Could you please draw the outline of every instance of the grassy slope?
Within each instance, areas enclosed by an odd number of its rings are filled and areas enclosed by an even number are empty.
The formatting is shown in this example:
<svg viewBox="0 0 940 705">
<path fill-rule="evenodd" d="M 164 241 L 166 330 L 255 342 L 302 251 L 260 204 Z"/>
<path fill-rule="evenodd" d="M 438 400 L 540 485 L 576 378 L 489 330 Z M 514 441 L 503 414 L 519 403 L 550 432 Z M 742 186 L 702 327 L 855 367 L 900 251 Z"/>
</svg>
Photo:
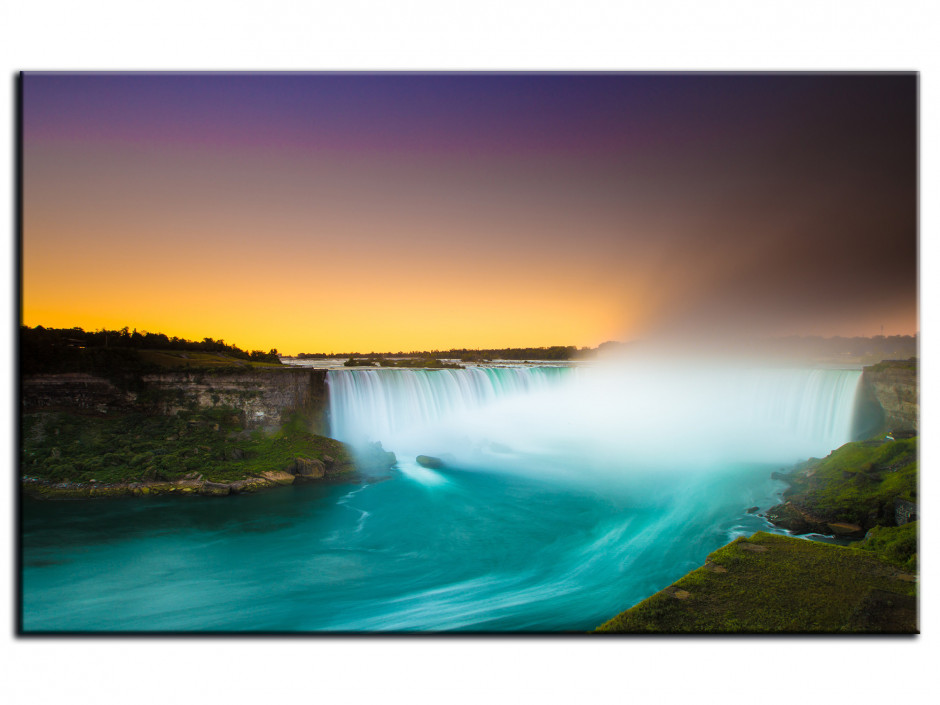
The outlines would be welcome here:
<svg viewBox="0 0 940 705">
<path fill-rule="evenodd" d="M 790 477 L 791 487 L 783 494 L 786 499 L 827 521 L 850 522 L 869 528 L 876 525 L 893 525 L 894 500 L 898 498 L 916 502 L 918 462 L 917 455 L 917 437 L 880 444 L 849 443 L 834 451 L 824 459 L 807 461 Z"/>
<path fill-rule="evenodd" d="M 87 482 L 92 479 L 106 483 L 154 480 L 175 480 L 193 472 L 201 473 L 210 482 L 229 482 L 270 470 L 285 470 L 297 456 L 318 459 L 327 454 L 341 465 L 352 462 L 347 448 L 341 442 L 309 433 L 302 418 L 296 417 L 276 433 L 267 435 L 261 431 L 248 432 L 241 429 L 236 412 L 215 409 L 196 412 L 183 412 L 173 417 L 137 413 L 103 417 L 54 412 L 27 414 L 23 416 L 23 457 L 22 474 L 55 482 Z"/>
<path fill-rule="evenodd" d="M 916 573 L 918 566 L 918 538 L 919 522 L 914 521 L 904 525 L 895 527 L 876 527 L 870 530 L 864 540 L 854 543 L 853 546 L 863 550 L 874 552 L 883 559 L 912 573 Z"/>
<path fill-rule="evenodd" d="M 739 539 L 710 554 L 706 566 L 690 573 L 675 583 L 599 627 L 599 632 L 658 633 L 687 633 L 882 632 L 911 633 L 916 631 L 916 587 L 913 576 L 868 551 L 759 532 L 746 539 Z"/>
<path fill-rule="evenodd" d="M 208 368 L 212 369 L 227 368 L 238 369 L 261 368 L 282 368 L 283 365 L 239 359 L 220 353 L 193 351 L 159 350 L 139 350 L 137 353 L 141 362 L 146 365 L 154 365 L 158 367 L 173 369 L 186 368 Z"/>
</svg>

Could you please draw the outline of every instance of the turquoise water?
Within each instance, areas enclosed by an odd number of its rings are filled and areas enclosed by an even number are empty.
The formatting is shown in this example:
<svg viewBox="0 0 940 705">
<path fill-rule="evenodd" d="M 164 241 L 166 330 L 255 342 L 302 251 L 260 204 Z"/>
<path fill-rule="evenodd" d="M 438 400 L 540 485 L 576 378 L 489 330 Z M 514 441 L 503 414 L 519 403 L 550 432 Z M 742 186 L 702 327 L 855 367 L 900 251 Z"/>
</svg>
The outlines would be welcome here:
<svg viewBox="0 0 940 705">
<path fill-rule="evenodd" d="M 25 631 L 444 631 L 561 631 L 590 629 L 702 564 L 708 553 L 733 538 L 766 527 L 761 518 L 744 513 L 747 506 L 771 504 L 781 484 L 767 479 L 772 468 L 751 466 L 699 475 L 681 474 L 601 493 L 506 473 L 429 470 L 405 462 L 385 480 L 359 484 L 288 487 L 257 495 L 43 502 L 23 501 L 23 624 Z"/>
<path fill-rule="evenodd" d="M 660 365 L 610 369 L 470 368 L 463 370 L 366 370 L 329 372 L 330 412 L 335 436 L 350 443 L 380 441 L 400 459 L 389 474 L 358 484 L 288 487 L 248 496 L 41 502 L 23 501 L 23 624 L 25 631 L 229 631 L 262 632 L 485 631 L 581 631 L 593 628 L 704 563 L 707 554 L 731 540 L 769 527 L 746 508 L 776 505 L 780 486 L 769 473 L 792 461 L 825 453 L 849 439 L 858 371 Z M 416 454 L 440 455 L 451 469 L 435 471 L 414 464 Z"/>
</svg>

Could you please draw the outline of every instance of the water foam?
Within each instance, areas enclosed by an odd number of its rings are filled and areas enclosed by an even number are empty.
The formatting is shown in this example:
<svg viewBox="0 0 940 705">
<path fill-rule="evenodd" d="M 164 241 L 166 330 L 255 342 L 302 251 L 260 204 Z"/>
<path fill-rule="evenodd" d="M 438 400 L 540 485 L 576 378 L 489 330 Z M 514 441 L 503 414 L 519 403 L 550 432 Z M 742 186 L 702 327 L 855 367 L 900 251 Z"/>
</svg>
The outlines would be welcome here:
<svg viewBox="0 0 940 705">
<path fill-rule="evenodd" d="M 425 454 L 449 456 L 455 465 L 525 469 L 542 476 L 557 471 L 587 475 L 623 474 L 633 468 L 711 467 L 730 463 L 785 463 L 824 454 L 850 440 L 855 396 L 861 374 L 858 370 L 774 368 L 734 365 L 671 365 L 650 364 L 573 368 L 523 366 L 512 368 L 473 367 L 461 370 L 338 370 L 328 372 L 332 433 L 338 439 L 353 443 L 376 440 L 403 457 Z"/>
</svg>

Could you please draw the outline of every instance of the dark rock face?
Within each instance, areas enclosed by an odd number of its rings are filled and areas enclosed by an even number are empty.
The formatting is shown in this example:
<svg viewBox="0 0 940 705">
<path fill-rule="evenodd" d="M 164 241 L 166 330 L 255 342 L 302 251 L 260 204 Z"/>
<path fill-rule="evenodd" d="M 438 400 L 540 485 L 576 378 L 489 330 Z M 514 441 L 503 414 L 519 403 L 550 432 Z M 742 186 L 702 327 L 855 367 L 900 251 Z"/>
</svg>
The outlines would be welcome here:
<svg viewBox="0 0 940 705">
<path fill-rule="evenodd" d="M 830 522 L 826 524 L 828 530 L 825 532 L 837 537 L 848 539 L 861 539 L 865 537 L 866 531 L 860 525 L 844 522 Z"/>
<path fill-rule="evenodd" d="M 61 410 L 87 412 L 102 414 L 135 410 L 137 403 L 137 394 L 122 390 L 109 380 L 83 373 L 29 375 L 22 378 L 22 397 L 21 401 L 24 412 Z"/>
<path fill-rule="evenodd" d="M 884 411 L 884 421 L 888 428 L 900 432 L 918 430 L 919 416 L 919 396 L 916 364 L 910 362 L 887 361 L 864 369 L 862 380 L 862 394 L 872 394 Z"/>
<path fill-rule="evenodd" d="M 797 507 L 788 502 L 773 507 L 768 510 L 765 516 L 770 522 L 795 534 L 817 533 L 826 534 L 832 533 L 827 524 L 817 521 L 801 512 Z"/>
<path fill-rule="evenodd" d="M 416 462 L 423 467 L 434 469 L 439 469 L 444 467 L 444 462 L 439 458 L 431 456 L 421 455 L 416 456 Z"/>
<path fill-rule="evenodd" d="M 301 369 L 259 369 L 227 372 L 183 371 L 145 374 L 135 379 L 132 389 L 123 389 L 106 379 L 82 373 L 29 375 L 23 378 L 21 404 L 24 413 L 48 410 L 76 410 L 104 415 L 134 411 L 174 415 L 180 411 L 193 408 L 231 407 L 236 410 L 244 426 L 249 429 L 280 426 L 292 412 L 303 412 L 310 420 L 312 432 L 324 435 L 327 429 L 328 390 L 325 371 Z"/>
<path fill-rule="evenodd" d="M 239 410 L 244 427 L 251 429 L 279 427 L 291 413 L 301 411 L 311 418 L 311 432 L 322 434 L 326 432 L 327 388 L 325 371 L 298 369 L 269 369 L 206 374 L 197 372 L 170 372 L 145 375 L 141 378 L 148 390 L 149 398 L 160 413 L 171 415 L 193 406 L 204 409 L 220 406 L 226 406 Z"/>
</svg>

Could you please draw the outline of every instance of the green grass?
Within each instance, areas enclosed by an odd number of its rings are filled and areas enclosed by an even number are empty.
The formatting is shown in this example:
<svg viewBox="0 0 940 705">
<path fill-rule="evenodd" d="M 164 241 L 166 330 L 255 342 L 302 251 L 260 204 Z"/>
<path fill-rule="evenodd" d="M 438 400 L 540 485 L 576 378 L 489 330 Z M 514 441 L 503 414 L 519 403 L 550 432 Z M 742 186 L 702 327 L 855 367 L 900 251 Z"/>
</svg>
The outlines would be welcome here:
<svg viewBox="0 0 940 705">
<path fill-rule="evenodd" d="M 880 444 L 858 442 L 844 445 L 825 458 L 804 463 L 790 478 L 791 486 L 784 494 L 785 498 L 826 520 L 855 523 L 867 528 L 879 525 L 892 525 L 895 498 L 917 502 L 918 442 L 917 437 Z"/>
<path fill-rule="evenodd" d="M 202 369 L 206 368 L 213 369 L 225 368 L 240 369 L 263 368 L 279 368 L 283 367 L 277 364 L 239 359 L 220 353 L 195 351 L 151 350 L 139 350 L 138 354 L 142 363 L 170 369 L 191 368 Z"/>
<path fill-rule="evenodd" d="M 911 577 L 873 552 L 759 532 L 746 539 L 739 539 L 710 554 L 707 564 L 599 627 L 598 632 L 657 633 L 813 633 L 882 631 L 908 633 L 916 631 L 916 586 Z"/>
<path fill-rule="evenodd" d="M 156 480 L 175 480 L 195 472 L 214 482 L 229 482 L 271 470 L 285 470 L 296 457 L 319 459 L 328 454 L 340 466 L 352 467 L 348 448 L 340 442 L 310 433 L 303 417 L 295 416 L 276 433 L 248 432 L 241 427 L 238 413 L 230 409 L 212 409 L 195 412 L 182 412 L 174 417 L 137 413 L 103 417 L 56 412 L 32 413 L 23 416 L 23 458 L 21 470 L 23 475 L 53 482 L 87 482 L 94 478 L 99 484 Z"/>
<path fill-rule="evenodd" d="M 918 568 L 918 530 L 919 522 L 914 521 L 904 525 L 895 527 L 876 527 L 870 530 L 864 540 L 852 544 L 853 547 L 872 552 L 883 559 L 911 572 L 916 572 Z"/>
<path fill-rule="evenodd" d="M 906 360 L 884 360 L 865 368 L 866 372 L 876 373 L 891 369 L 902 369 L 918 371 L 918 358 L 913 357 Z"/>
</svg>

